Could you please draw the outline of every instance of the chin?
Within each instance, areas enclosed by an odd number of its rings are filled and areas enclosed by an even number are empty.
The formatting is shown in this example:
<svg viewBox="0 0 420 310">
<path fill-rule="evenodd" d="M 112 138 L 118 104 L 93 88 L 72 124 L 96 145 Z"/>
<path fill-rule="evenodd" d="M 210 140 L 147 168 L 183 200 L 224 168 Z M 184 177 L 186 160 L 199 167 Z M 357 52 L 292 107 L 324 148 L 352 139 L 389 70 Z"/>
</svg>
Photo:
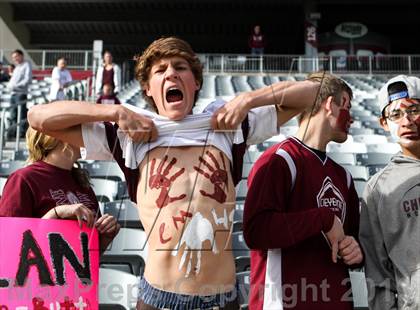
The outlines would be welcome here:
<svg viewBox="0 0 420 310">
<path fill-rule="evenodd" d="M 172 111 L 174 112 L 170 112 L 167 116 L 170 120 L 175 121 L 180 121 L 184 119 L 187 115 L 187 113 L 179 111 Z"/>
<path fill-rule="evenodd" d="M 348 138 L 347 134 L 343 134 L 345 135 L 341 135 L 337 137 L 334 139 L 332 140 L 337 143 L 342 143 L 346 142 L 347 138 Z"/>
<path fill-rule="evenodd" d="M 416 140 L 412 139 L 400 138 L 399 142 L 400 146 L 411 150 L 420 150 L 420 140 L 418 137 Z"/>
</svg>

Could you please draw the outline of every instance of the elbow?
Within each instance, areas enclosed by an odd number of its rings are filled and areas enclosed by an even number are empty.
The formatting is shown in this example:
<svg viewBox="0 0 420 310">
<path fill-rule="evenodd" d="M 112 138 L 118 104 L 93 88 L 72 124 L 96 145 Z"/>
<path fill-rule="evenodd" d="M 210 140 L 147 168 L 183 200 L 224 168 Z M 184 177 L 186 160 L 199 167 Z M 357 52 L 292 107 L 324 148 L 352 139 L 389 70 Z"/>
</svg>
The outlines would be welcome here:
<svg viewBox="0 0 420 310">
<path fill-rule="evenodd" d="M 38 131 L 43 131 L 44 127 L 44 122 L 42 118 L 42 114 L 40 110 L 41 110 L 41 106 L 33 106 L 28 112 L 27 118 L 29 125 L 29 126 Z"/>
</svg>

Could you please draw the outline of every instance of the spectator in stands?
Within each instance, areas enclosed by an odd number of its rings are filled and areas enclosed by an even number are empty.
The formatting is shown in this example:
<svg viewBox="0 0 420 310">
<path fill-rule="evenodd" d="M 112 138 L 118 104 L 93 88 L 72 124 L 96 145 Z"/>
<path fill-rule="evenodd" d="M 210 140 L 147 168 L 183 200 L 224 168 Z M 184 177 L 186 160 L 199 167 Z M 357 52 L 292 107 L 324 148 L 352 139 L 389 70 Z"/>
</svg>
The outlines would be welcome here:
<svg viewBox="0 0 420 310">
<path fill-rule="evenodd" d="M 114 92 L 113 93 L 113 89 L 112 84 L 104 84 L 103 89 L 103 94 L 97 99 L 97 103 L 100 104 L 121 104 L 121 103 Z"/>
<path fill-rule="evenodd" d="M 244 237 L 251 250 L 251 288 L 249 304 L 250 309 L 279 309 L 288 308 L 308 310 L 312 309 L 335 310 L 353 309 L 352 300 L 343 298 L 351 291 L 350 281 L 346 281 L 348 277 L 348 269 L 362 263 L 363 256 L 358 243 L 359 207 L 358 197 L 350 173 L 326 156 L 326 146 L 331 140 L 340 143 L 346 141 L 351 121 L 350 114 L 352 91 L 346 83 L 335 76 L 324 73 L 313 73 L 306 79 L 322 83 L 317 101 L 299 116 L 299 127 L 296 137 L 290 137 L 265 151 L 256 162 L 248 178 L 248 192 L 245 203 L 244 218 Z M 310 286 L 309 297 L 307 290 Z"/>
<path fill-rule="evenodd" d="M 50 99 L 51 101 L 60 100 L 64 100 L 65 98 L 64 88 L 68 86 L 72 79 L 71 73 L 67 69 L 67 63 L 66 58 L 62 57 L 57 60 L 57 66 L 53 68 L 51 79 Z"/>
<path fill-rule="evenodd" d="M 394 156 L 386 167 L 371 178 L 366 185 L 362 201 L 360 231 L 360 239 L 365 255 L 366 265 L 365 270 L 367 281 L 368 291 L 369 309 L 377 310 L 396 309 L 420 309 L 420 244 L 419 240 L 420 226 L 419 218 L 420 196 L 420 81 L 419 77 L 399 75 L 389 80 L 380 90 L 378 98 L 381 111 L 380 122 L 385 131 L 389 131 L 401 146 L 402 152 Z"/>
<path fill-rule="evenodd" d="M 22 51 L 17 49 L 12 52 L 12 59 L 16 66 L 14 70 L 10 80 L 7 86 L 11 92 L 11 103 L 13 107 L 10 111 L 9 127 L 15 125 L 17 121 L 17 107 L 19 104 L 22 108 L 21 113 L 21 135 L 23 138 L 27 125 L 26 121 L 27 115 L 27 110 L 26 103 L 29 86 L 32 81 L 32 68 L 30 62 L 24 60 L 24 55 Z M 14 137 L 16 131 L 16 127 L 11 127 L 8 131 L 7 137 L 10 139 Z"/>
<path fill-rule="evenodd" d="M 254 55 L 260 55 L 264 54 L 265 43 L 265 38 L 261 31 L 261 27 L 259 25 L 255 25 L 251 34 L 248 40 L 248 44 L 251 50 L 251 54 Z"/>
<path fill-rule="evenodd" d="M 103 85 L 108 84 L 112 85 L 115 93 L 118 94 L 121 89 L 121 72 L 120 68 L 117 64 L 113 63 L 112 55 L 110 51 L 105 51 L 103 55 L 103 64 L 99 66 L 97 71 L 95 87 L 98 97 L 102 92 Z"/>
<path fill-rule="evenodd" d="M 100 234 L 100 246 L 103 251 L 116 235 L 120 227 L 115 218 L 107 214 L 100 216 L 98 202 L 89 182 L 89 177 L 86 171 L 80 167 L 76 161 L 80 156 L 79 149 L 33 129 L 29 128 L 26 135 L 29 154 L 28 161 L 30 165 L 16 171 L 10 175 L 3 190 L 3 194 L 0 200 L 0 216 L 54 219 L 77 219 L 81 228 L 83 221 L 90 227 L 95 226 Z"/>
<path fill-rule="evenodd" d="M 34 106 L 29 113 L 30 125 L 74 145 L 87 146 L 87 159 L 101 159 L 114 157 L 125 174 L 131 199 L 138 202 L 140 219 L 148 236 L 148 254 L 144 277 L 141 281 L 138 309 L 207 309 L 217 307 L 221 309 L 238 309 L 235 288 L 235 268 L 231 250 L 229 234 L 233 219 L 235 192 L 234 184 L 241 180 L 243 155 L 247 144 L 256 144 L 277 133 L 279 126 L 310 105 L 315 98 L 319 83 L 309 81 L 297 82 L 282 82 L 250 92 L 243 93 L 228 103 L 218 100 L 208 105 L 202 113 L 192 116 L 192 110 L 203 82 L 201 63 L 187 42 L 172 37 L 155 40 L 137 60 L 136 75 L 148 103 L 158 114 L 128 105 L 92 105 L 81 102 L 59 102 L 48 105 Z M 156 126 L 160 130 L 157 138 Z"/>
<path fill-rule="evenodd" d="M 3 64 L 4 63 L 0 62 L 0 83 L 9 81 L 10 79 L 9 72 L 4 69 Z"/>
</svg>

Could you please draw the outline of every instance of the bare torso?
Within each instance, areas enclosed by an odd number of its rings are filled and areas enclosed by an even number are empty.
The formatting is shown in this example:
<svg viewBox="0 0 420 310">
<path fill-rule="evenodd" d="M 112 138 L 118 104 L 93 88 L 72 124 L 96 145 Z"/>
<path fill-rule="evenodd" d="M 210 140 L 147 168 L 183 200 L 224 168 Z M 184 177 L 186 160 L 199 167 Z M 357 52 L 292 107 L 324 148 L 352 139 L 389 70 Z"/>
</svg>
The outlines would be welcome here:
<svg viewBox="0 0 420 310">
<path fill-rule="evenodd" d="M 215 294 L 232 290 L 235 282 L 235 269 L 231 247 L 230 232 L 235 204 L 235 190 L 230 171 L 230 163 L 227 157 L 215 147 L 189 147 L 157 148 L 150 151 L 139 167 L 141 176 L 137 190 L 137 199 L 141 221 L 148 236 L 148 254 L 145 273 L 146 280 L 155 287 L 167 291 L 186 294 L 205 295 Z"/>
</svg>

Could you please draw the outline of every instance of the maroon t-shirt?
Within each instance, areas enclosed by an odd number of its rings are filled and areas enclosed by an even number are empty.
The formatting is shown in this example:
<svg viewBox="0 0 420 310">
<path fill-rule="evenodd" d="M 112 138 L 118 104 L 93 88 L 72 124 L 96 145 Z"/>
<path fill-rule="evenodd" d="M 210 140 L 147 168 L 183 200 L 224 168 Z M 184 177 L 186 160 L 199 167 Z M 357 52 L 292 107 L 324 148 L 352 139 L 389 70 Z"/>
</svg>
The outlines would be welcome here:
<svg viewBox="0 0 420 310">
<path fill-rule="evenodd" d="M 99 209 L 99 204 L 93 191 L 90 187 L 86 188 L 79 185 L 73 177 L 71 171 L 63 169 L 41 161 L 37 161 L 29 166 L 18 170 L 9 176 L 8 180 L 3 190 L 3 195 L 0 201 L 0 216 L 13 217 L 27 217 L 40 218 L 55 206 L 81 203 L 95 212 Z"/>
<path fill-rule="evenodd" d="M 100 104 L 121 104 L 121 103 L 115 94 L 113 95 L 102 95 L 97 99 L 97 103 Z"/>
<path fill-rule="evenodd" d="M 113 88 L 115 88 L 114 81 L 114 71 L 113 69 L 109 70 L 106 70 L 104 67 L 102 81 L 102 86 L 106 84 L 111 84 Z"/>
<path fill-rule="evenodd" d="M 268 309 L 292 308 L 296 310 L 337 310 L 348 310 L 353 309 L 349 276 L 348 271 L 349 267 L 340 260 L 336 263 L 332 263 L 331 250 L 324 233 L 331 229 L 335 214 L 342 221 L 345 234 L 358 239 L 359 223 L 359 202 L 351 175 L 342 167 L 329 158 L 322 158 L 301 142 L 295 138 L 289 138 L 284 141 L 266 150 L 253 167 L 248 178 L 248 191 L 245 203 L 244 218 L 244 237 L 251 250 L 251 289 L 249 297 L 250 309 Z M 284 299 L 274 297 L 274 293 L 282 294 Z M 269 304 L 275 301 L 283 304 Z"/>
</svg>

